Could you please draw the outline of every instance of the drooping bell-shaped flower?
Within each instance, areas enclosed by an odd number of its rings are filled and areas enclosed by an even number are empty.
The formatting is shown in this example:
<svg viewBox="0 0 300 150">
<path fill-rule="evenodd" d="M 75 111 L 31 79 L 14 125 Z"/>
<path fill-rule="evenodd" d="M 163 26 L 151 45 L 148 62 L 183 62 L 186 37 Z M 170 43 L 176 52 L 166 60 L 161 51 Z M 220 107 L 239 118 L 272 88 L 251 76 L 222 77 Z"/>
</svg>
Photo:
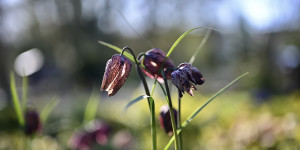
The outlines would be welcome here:
<svg viewBox="0 0 300 150">
<path fill-rule="evenodd" d="M 121 87 L 124 83 L 128 77 L 132 66 L 129 60 L 127 59 L 123 56 L 119 54 L 114 54 L 111 59 L 107 61 L 107 62 L 104 75 L 103 77 L 102 84 L 100 90 L 103 91 L 103 90 L 108 91 L 108 96 L 112 96 L 116 94 L 117 92 Z"/>
<path fill-rule="evenodd" d="M 145 67 L 147 70 L 147 71 L 143 69 L 144 73 L 151 78 L 157 78 L 157 80 L 161 83 L 163 83 L 163 78 L 160 71 L 162 65 L 166 57 L 166 53 L 163 51 L 157 48 L 155 48 L 146 52 L 145 56 L 144 57 L 141 61 L 141 62 Z M 167 58 L 163 66 L 163 70 L 166 71 L 168 67 L 169 68 L 174 68 L 174 64 L 172 63 L 171 59 Z M 166 74 L 166 78 L 169 79 L 171 78 L 171 72 L 169 72 Z"/>
<path fill-rule="evenodd" d="M 160 109 L 160 115 L 159 120 L 160 118 L 160 124 L 163 129 L 164 129 L 167 134 L 172 135 L 173 131 L 171 120 L 169 106 L 167 105 L 163 105 Z M 177 112 L 173 107 L 173 112 L 174 112 L 176 127 L 177 125 Z"/>
<path fill-rule="evenodd" d="M 42 127 L 40 120 L 39 115 L 37 111 L 33 109 L 27 109 L 25 113 L 25 124 L 24 128 L 26 136 L 27 135 L 32 135 L 40 131 Z"/>
<path fill-rule="evenodd" d="M 172 79 L 172 83 L 179 89 L 180 93 L 180 97 L 182 97 L 182 93 L 186 92 L 193 96 L 193 91 L 194 89 L 197 90 L 195 86 L 196 85 L 202 85 L 204 82 L 205 81 L 202 75 L 199 70 L 188 63 L 183 63 L 179 65 L 177 70 L 172 72 L 171 75 Z"/>
</svg>

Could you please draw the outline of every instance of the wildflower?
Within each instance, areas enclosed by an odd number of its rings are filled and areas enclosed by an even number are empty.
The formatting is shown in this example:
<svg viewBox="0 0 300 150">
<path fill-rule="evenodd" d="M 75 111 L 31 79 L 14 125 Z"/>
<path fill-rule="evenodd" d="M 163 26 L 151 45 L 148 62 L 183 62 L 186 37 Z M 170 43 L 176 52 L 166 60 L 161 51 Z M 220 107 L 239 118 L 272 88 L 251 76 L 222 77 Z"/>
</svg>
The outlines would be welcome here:
<svg viewBox="0 0 300 150">
<path fill-rule="evenodd" d="M 92 135 L 88 133 L 84 132 L 80 132 L 82 133 L 77 133 L 73 135 L 70 141 L 70 147 L 74 149 L 83 150 L 87 150 L 91 149 L 92 145 L 94 141 Z"/>
<path fill-rule="evenodd" d="M 92 134 L 94 139 L 99 145 L 103 145 L 107 144 L 108 140 L 108 136 L 110 129 L 110 127 L 106 124 L 104 122 L 98 121 L 94 121 L 89 124 L 89 127 L 86 127 L 88 131 Z"/>
<path fill-rule="evenodd" d="M 25 125 L 24 130 L 25 128 L 25 134 L 28 135 L 32 135 L 36 133 L 41 130 L 42 126 L 40 120 L 39 115 L 36 111 L 32 109 L 28 109 L 25 113 Z"/>
<path fill-rule="evenodd" d="M 108 125 L 100 121 L 92 121 L 85 126 L 85 130 L 77 132 L 72 136 L 69 142 L 70 147 L 74 149 L 83 150 L 88 150 L 93 149 L 93 146 L 105 145 L 108 141 L 108 137 L 109 131 L 110 129 Z"/>
<path fill-rule="evenodd" d="M 171 120 L 170 114 L 169 107 L 168 105 L 163 105 L 160 110 L 160 124 L 163 129 L 164 129 L 167 134 L 172 135 L 173 131 Z M 175 122 L 177 126 L 177 111 L 173 108 L 174 115 L 175 117 Z"/>
<path fill-rule="evenodd" d="M 182 97 L 182 93 L 186 92 L 185 91 L 192 96 L 193 96 L 193 91 L 194 89 L 197 90 L 195 86 L 196 85 L 202 85 L 204 82 L 205 81 L 202 75 L 199 70 L 188 63 L 183 63 L 179 65 L 177 70 L 172 72 L 171 75 L 172 79 L 172 83 L 179 89 L 180 93 L 180 97 Z"/>
<path fill-rule="evenodd" d="M 117 55 L 113 55 L 111 59 L 107 61 L 107 62 L 104 75 L 103 77 L 102 84 L 100 90 L 103 91 L 103 90 L 108 91 L 108 96 L 112 96 L 116 94 L 117 92 L 121 87 L 124 83 L 128 77 L 132 66 L 129 60 L 127 59 L 123 56 L 119 54 L 115 54 Z"/>
<path fill-rule="evenodd" d="M 166 53 L 159 49 L 155 48 L 148 51 L 146 53 L 145 57 L 141 61 L 147 70 L 147 71 L 143 69 L 144 73 L 151 78 L 157 78 L 157 80 L 161 83 L 163 83 L 163 79 L 160 70 L 162 65 L 166 57 Z M 169 58 L 167 58 L 163 66 L 163 69 L 165 72 L 167 68 L 174 68 L 174 64 L 172 62 Z M 166 73 L 166 77 L 167 79 L 171 79 L 171 72 Z"/>
</svg>

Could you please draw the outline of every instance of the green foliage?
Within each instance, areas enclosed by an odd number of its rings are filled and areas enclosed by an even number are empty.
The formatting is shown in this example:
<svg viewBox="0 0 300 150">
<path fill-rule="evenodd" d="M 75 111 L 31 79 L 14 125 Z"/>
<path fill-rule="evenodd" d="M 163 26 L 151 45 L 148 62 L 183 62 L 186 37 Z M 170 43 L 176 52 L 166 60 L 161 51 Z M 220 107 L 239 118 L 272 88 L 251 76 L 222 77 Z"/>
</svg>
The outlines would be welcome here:
<svg viewBox="0 0 300 150">
<path fill-rule="evenodd" d="M 97 112 L 99 104 L 99 99 L 95 98 L 95 94 L 93 91 L 87 103 L 84 114 L 84 119 L 82 120 L 86 123 L 91 121 L 95 119 Z"/>
<path fill-rule="evenodd" d="M 126 111 L 129 107 L 138 102 L 141 100 L 145 99 L 149 97 L 151 97 L 146 95 L 142 95 L 138 97 L 128 102 L 128 103 L 124 109 Z"/>
<path fill-rule="evenodd" d="M 45 106 L 42 110 L 40 114 L 40 116 L 42 123 L 45 123 L 47 119 L 56 106 L 58 105 L 60 101 L 55 97 L 53 97 Z"/>
<path fill-rule="evenodd" d="M 106 46 L 120 53 L 122 52 L 122 49 L 116 46 L 109 43 L 107 43 L 103 41 L 98 41 L 99 44 Z M 129 53 L 126 51 L 125 50 L 124 55 L 133 62 L 135 62 L 133 56 Z"/>
<path fill-rule="evenodd" d="M 166 57 L 169 57 L 171 53 L 172 53 L 175 48 L 184 37 L 189 33 L 194 30 L 201 28 L 202 27 L 196 27 L 198 28 L 194 28 L 187 31 L 180 36 L 173 44 L 166 55 Z"/>
<path fill-rule="evenodd" d="M 217 92 L 206 101 L 203 105 L 198 108 L 183 122 L 181 126 L 181 127 L 182 128 L 177 130 L 178 135 L 182 130 L 184 128 L 195 118 L 198 113 L 202 110 L 212 101 L 221 94 L 235 83 L 249 73 L 246 73 L 238 77 L 228 84 L 223 88 Z M 170 140 L 169 142 L 164 149 L 166 150 L 167 149 L 171 146 L 171 144 L 174 140 L 174 135 Z"/>
<path fill-rule="evenodd" d="M 15 77 L 13 72 L 11 72 L 10 75 L 10 87 L 12 96 L 13 106 L 16 112 L 19 123 L 22 126 L 24 126 L 24 121 L 25 123 L 24 119 L 23 112 L 21 107 L 19 98 L 16 87 Z"/>
<path fill-rule="evenodd" d="M 25 110 L 27 106 L 27 102 L 28 98 L 27 100 L 28 96 L 28 77 L 27 76 L 23 76 L 22 81 L 22 104 L 23 110 Z"/>
</svg>

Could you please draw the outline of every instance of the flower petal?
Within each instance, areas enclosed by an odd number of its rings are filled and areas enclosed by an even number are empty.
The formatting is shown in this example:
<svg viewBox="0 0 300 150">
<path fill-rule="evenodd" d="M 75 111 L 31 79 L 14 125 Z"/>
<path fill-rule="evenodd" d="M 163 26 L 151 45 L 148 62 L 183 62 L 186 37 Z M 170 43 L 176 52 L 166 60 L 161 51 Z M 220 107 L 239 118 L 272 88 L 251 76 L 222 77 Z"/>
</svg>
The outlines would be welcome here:
<svg viewBox="0 0 300 150">
<path fill-rule="evenodd" d="M 145 57 L 141 61 L 147 70 L 147 71 L 144 70 L 144 72 L 146 72 L 148 71 L 148 75 L 147 72 L 146 75 L 152 78 L 162 78 L 162 76 L 160 72 L 161 66 L 164 61 L 164 60 L 166 57 L 166 53 L 159 49 L 155 48 L 156 49 L 152 49 L 148 51 L 147 50 Z M 172 63 L 171 59 L 168 58 L 165 62 L 163 68 L 165 70 L 168 68 L 174 68 L 174 64 Z M 171 72 L 169 72 L 166 74 L 166 78 L 169 79 L 171 78 Z M 164 80 L 159 80 L 159 82 L 163 81 Z"/>
<path fill-rule="evenodd" d="M 103 91 L 103 90 L 108 91 L 108 95 L 111 96 L 113 96 L 121 87 L 124 83 L 128 77 L 132 66 L 130 62 L 124 57 L 118 54 L 117 55 L 113 55 L 111 59 L 107 61 L 105 72 L 103 77 L 102 84 L 100 90 Z"/>
</svg>

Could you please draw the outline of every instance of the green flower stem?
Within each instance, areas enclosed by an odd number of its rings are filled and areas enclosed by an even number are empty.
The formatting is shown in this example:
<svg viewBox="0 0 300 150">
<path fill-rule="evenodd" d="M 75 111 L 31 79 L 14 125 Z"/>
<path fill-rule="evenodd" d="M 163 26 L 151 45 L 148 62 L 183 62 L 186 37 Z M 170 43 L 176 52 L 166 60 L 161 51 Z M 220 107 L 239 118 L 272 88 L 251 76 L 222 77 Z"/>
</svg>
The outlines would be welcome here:
<svg viewBox="0 0 300 150">
<path fill-rule="evenodd" d="M 204 109 L 207 105 L 217 97 L 220 95 L 231 86 L 236 82 L 248 74 L 248 72 L 247 72 L 242 75 L 241 75 L 235 79 L 231 82 L 221 89 L 216 93 L 209 98 L 204 104 L 197 109 L 182 123 L 181 128 L 177 130 L 177 134 L 179 134 L 182 130 L 185 127 L 193 120 L 195 116 L 199 114 L 200 111 Z M 176 143 L 176 137 L 174 136 L 170 139 L 169 143 L 165 146 L 164 150 L 167 150 L 170 146 L 174 140 L 174 138 Z"/>
<path fill-rule="evenodd" d="M 25 121 L 24 120 L 23 112 L 21 107 L 19 97 L 17 93 L 16 85 L 15 81 L 15 77 L 13 72 L 11 72 L 10 75 L 10 86 L 12 97 L 13 102 L 13 106 L 16 112 L 19 123 L 22 126 L 24 126 Z"/>
<path fill-rule="evenodd" d="M 28 98 L 27 100 L 28 94 L 28 77 L 24 75 L 22 81 L 22 105 L 23 111 L 25 111 L 27 106 L 27 102 Z"/>
<path fill-rule="evenodd" d="M 177 122 L 177 128 L 180 129 L 181 129 L 181 101 L 180 92 L 178 89 L 178 107 Z M 183 150 L 183 144 L 182 133 L 181 131 L 178 135 L 179 139 L 179 142 L 180 150 Z"/>
<path fill-rule="evenodd" d="M 156 150 L 157 145 L 156 138 L 156 128 L 155 111 L 155 105 L 154 100 L 151 96 L 150 98 L 150 93 L 147 83 L 143 74 L 140 67 L 140 63 L 137 60 L 135 55 L 132 50 L 128 47 L 126 47 L 128 46 L 124 47 L 121 53 L 122 56 L 125 51 L 126 50 L 130 50 L 128 51 L 132 54 L 135 64 L 136 64 L 136 68 L 139 76 L 143 84 L 145 91 L 146 95 L 149 96 L 147 99 L 148 99 L 148 103 L 150 110 L 150 116 L 151 126 L 152 144 L 152 150 Z"/>
<path fill-rule="evenodd" d="M 170 114 L 172 126 L 174 136 L 173 134 L 173 136 L 175 139 L 175 150 L 178 150 L 179 148 L 178 138 L 177 133 L 177 127 L 175 122 L 175 118 L 172 104 L 170 93 L 167 81 L 167 79 L 166 79 L 164 71 L 162 71 L 162 75 L 164 80 L 166 92 L 167 93 L 167 97 L 166 97 L 168 105 L 169 105 Z"/>
</svg>

